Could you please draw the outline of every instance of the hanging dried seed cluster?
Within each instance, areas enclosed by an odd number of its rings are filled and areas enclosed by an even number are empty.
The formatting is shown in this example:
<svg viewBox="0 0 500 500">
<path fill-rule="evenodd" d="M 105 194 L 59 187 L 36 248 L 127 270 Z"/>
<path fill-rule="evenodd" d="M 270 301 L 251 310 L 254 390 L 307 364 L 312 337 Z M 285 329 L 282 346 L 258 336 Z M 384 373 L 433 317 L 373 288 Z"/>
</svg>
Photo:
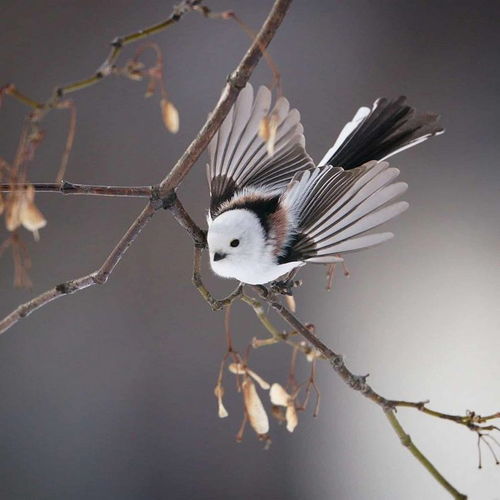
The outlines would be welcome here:
<svg viewBox="0 0 500 500">
<path fill-rule="evenodd" d="M 244 415 L 242 424 L 236 438 L 238 442 L 242 440 L 247 422 L 255 432 L 260 440 L 270 444 L 269 430 L 270 426 L 267 408 L 270 402 L 270 414 L 278 421 L 285 424 L 288 431 L 293 433 L 298 424 L 298 412 L 306 409 L 312 387 L 316 392 L 318 400 L 314 413 L 316 417 L 319 407 L 319 393 L 315 380 L 315 362 L 319 356 L 317 352 L 309 349 L 305 357 L 311 364 L 311 374 L 308 380 L 302 384 L 298 384 L 295 379 L 295 370 L 297 350 L 293 353 L 289 377 L 288 390 L 278 383 L 271 384 L 253 370 L 249 368 L 247 363 L 240 359 L 239 355 L 233 351 L 228 351 L 222 363 L 214 393 L 217 400 L 219 418 L 227 418 L 229 414 L 223 403 L 224 392 L 223 381 L 223 372 L 226 358 L 231 354 L 236 361 L 228 365 L 227 370 L 237 377 L 237 390 L 242 394 L 243 410 Z M 303 388 L 306 392 L 302 403 L 298 404 L 298 396 Z"/>
</svg>

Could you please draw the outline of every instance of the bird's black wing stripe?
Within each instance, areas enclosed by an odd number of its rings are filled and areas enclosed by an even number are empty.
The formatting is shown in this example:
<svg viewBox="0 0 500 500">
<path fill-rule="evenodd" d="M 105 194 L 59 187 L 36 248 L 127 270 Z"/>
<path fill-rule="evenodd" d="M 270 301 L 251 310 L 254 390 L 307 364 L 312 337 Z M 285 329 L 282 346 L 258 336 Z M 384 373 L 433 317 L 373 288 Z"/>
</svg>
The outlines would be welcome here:
<svg viewBox="0 0 500 500">
<path fill-rule="evenodd" d="M 280 196 L 271 196 L 271 197 L 255 199 L 247 199 L 243 198 L 239 201 L 236 201 L 228 206 L 227 210 L 239 209 L 244 209 L 252 211 L 258 218 L 266 234 L 269 234 L 270 228 L 271 230 L 269 217 L 275 213 L 279 206 L 279 202 Z M 226 210 L 220 210 L 215 215 L 219 215 L 225 212 Z"/>
<path fill-rule="evenodd" d="M 221 205 L 232 198 L 233 194 L 237 191 L 238 187 L 234 181 L 226 176 L 220 175 L 211 180 L 210 186 L 210 190 L 212 194 L 210 202 L 210 215 L 214 217 Z"/>
<path fill-rule="evenodd" d="M 306 152 L 304 146 L 303 128 L 300 122 L 300 115 L 298 111 L 290 108 L 288 101 L 282 97 L 278 99 L 272 111 L 270 111 L 271 93 L 266 87 L 260 87 L 254 98 L 252 86 L 248 84 L 240 93 L 238 99 L 209 145 L 210 158 L 207 173 L 211 194 L 211 214 L 213 215 L 222 204 L 232 198 L 236 191 L 249 186 L 263 186 L 274 189 L 284 189 L 296 173 L 313 166 L 313 162 Z M 264 117 L 270 115 L 278 116 L 274 154 L 269 156 L 265 143 L 259 135 L 259 128 Z"/>
</svg>

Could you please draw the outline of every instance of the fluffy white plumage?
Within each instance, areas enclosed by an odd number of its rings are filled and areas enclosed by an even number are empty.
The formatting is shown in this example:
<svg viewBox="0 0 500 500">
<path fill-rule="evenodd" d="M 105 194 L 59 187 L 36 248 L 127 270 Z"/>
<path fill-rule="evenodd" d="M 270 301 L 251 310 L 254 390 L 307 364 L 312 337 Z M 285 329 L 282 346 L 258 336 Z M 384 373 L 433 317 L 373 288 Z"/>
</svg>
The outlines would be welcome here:
<svg viewBox="0 0 500 500">
<path fill-rule="evenodd" d="M 244 283 L 255 284 L 266 283 L 277 279 L 303 263 L 295 262 L 277 265 L 272 245 L 268 242 L 259 219 L 256 215 L 249 210 L 243 209 L 236 209 L 225 212 L 210 223 L 208 235 L 208 243 L 210 251 L 210 260 L 213 271 L 220 276 L 226 278 L 234 278 Z M 221 260 L 214 260 L 215 253 L 224 256 Z M 231 242 L 237 240 L 239 243 L 237 247 L 232 247 Z"/>
</svg>

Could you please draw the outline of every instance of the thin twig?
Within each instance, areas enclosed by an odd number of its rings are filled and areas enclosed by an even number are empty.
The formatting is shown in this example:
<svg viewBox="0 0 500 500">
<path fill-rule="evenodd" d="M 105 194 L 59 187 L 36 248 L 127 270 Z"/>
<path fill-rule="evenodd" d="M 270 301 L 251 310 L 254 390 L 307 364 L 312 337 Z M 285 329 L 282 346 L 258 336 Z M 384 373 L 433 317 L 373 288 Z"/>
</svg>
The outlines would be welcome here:
<svg viewBox="0 0 500 500">
<path fill-rule="evenodd" d="M 351 388 L 359 392 L 382 408 L 396 433 L 401 438 L 403 443 L 415 457 L 429 472 L 433 477 L 453 495 L 455 499 L 463 500 L 468 498 L 457 491 L 411 441 L 395 416 L 391 401 L 378 394 L 366 383 L 367 375 L 363 376 L 356 375 L 351 372 L 346 365 L 342 356 L 336 353 L 327 346 L 309 329 L 304 325 L 263 286 L 253 286 L 252 288 L 295 330 L 324 355 L 329 361 L 332 367 Z"/>
<path fill-rule="evenodd" d="M 287 11 L 291 0 L 276 0 L 269 16 L 237 68 L 229 77 L 219 102 L 200 132 L 170 172 L 156 189 L 149 187 L 120 188 L 105 186 L 87 186 L 87 191 L 80 185 L 66 183 L 66 193 L 72 192 L 70 186 L 81 186 L 73 190 L 74 195 L 80 188 L 80 194 L 101 194 L 113 196 L 149 196 L 151 200 L 118 243 L 98 270 L 88 275 L 62 283 L 17 308 L 0 322 L 0 334 L 20 319 L 62 295 L 70 294 L 96 284 L 104 284 L 137 236 L 158 209 L 162 207 L 168 209 L 180 224 L 189 231 L 196 243 L 193 281 L 209 304 L 224 307 L 242 294 L 240 286 L 228 297 L 220 302 L 213 298 L 200 280 L 202 248 L 205 244 L 205 236 L 183 208 L 174 193 L 219 127 L 235 101 L 240 90 L 244 87 L 263 52 L 273 37 Z M 496 413 L 487 417 L 470 416 L 468 420 L 458 416 L 450 416 L 428 409 L 424 404 L 389 400 L 374 391 L 366 382 L 367 376 L 354 375 L 346 366 L 342 357 L 327 346 L 309 329 L 304 325 L 263 286 L 254 288 L 264 301 L 268 303 L 296 332 L 300 334 L 329 361 L 333 368 L 349 386 L 382 407 L 392 427 L 403 443 L 432 476 L 456 498 L 462 500 L 467 498 L 449 484 L 446 480 L 412 442 L 395 416 L 395 407 L 413 407 L 430 415 L 451 420 L 471 427 L 498 417 Z M 176 11 L 164 22 L 114 41 L 111 52 L 94 76 L 56 89 L 53 98 L 41 106 L 52 107 L 66 94 L 92 85 L 112 72 L 112 67 L 123 46 L 162 30 L 180 18 L 183 13 L 192 9 L 200 1 L 193 0 L 183 2 L 184 11 Z M 40 108 L 39 103 L 27 97 L 11 85 L 6 92 L 34 108 Z M 52 184 L 38 185 L 40 190 L 65 192 L 60 185 Z M 280 337 L 274 327 L 268 328 L 267 321 L 262 315 L 258 317 L 275 339 Z M 259 308 L 250 303 L 257 313 Z"/>
<path fill-rule="evenodd" d="M 204 299 L 214 311 L 220 310 L 227 306 L 231 305 L 232 302 L 242 294 L 242 286 L 241 284 L 232 292 L 226 297 L 222 299 L 215 299 L 203 283 L 201 276 L 201 271 L 202 253 L 203 249 L 196 245 L 195 246 L 194 250 L 193 269 L 192 282 Z"/>
<path fill-rule="evenodd" d="M 426 469 L 438 483 L 442 485 L 456 500 L 467 500 L 467 496 L 461 493 L 452 486 L 414 444 L 411 438 L 404 430 L 396 416 L 394 410 L 388 409 L 384 412 L 393 429 L 400 439 L 403 446 L 405 446 Z"/>
<path fill-rule="evenodd" d="M 171 214 L 184 229 L 188 232 L 195 242 L 195 245 L 201 249 L 206 247 L 206 232 L 200 229 L 198 225 L 193 220 L 183 206 L 174 192 L 175 199 L 168 209 Z"/>
<path fill-rule="evenodd" d="M 5 331 L 24 317 L 62 295 L 78 291 L 94 284 L 102 284 L 106 282 L 109 276 L 137 236 L 158 209 L 162 207 L 169 209 L 175 201 L 174 191 L 190 170 L 207 145 L 210 139 L 222 123 L 241 89 L 246 85 L 261 56 L 260 45 L 267 47 L 280 25 L 292 0 L 276 0 L 255 40 L 237 67 L 230 76 L 223 92 L 223 96 L 219 101 L 204 125 L 185 153 L 162 182 L 161 189 L 156 190 L 152 199 L 133 223 L 98 271 L 65 283 L 45 292 L 17 308 L 0 321 L 0 334 Z M 127 43 L 143 37 L 142 32 L 126 37 Z M 144 31 L 146 36 L 161 29 L 161 24 Z"/>
<path fill-rule="evenodd" d="M 68 94 L 91 86 L 99 82 L 112 73 L 113 67 L 119 56 L 122 50 L 125 46 L 145 38 L 163 31 L 180 20 L 184 14 L 192 11 L 196 11 L 195 7 L 201 3 L 201 0 L 184 0 L 174 7 L 173 11 L 169 17 L 161 22 L 127 35 L 117 37 L 110 43 L 111 47 L 109 54 L 93 75 L 65 85 L 56 87 L 51 97 L 46 101 L 42 103 L 35 100 L 27 96 L 20 91 L 12 84 L 8 84 L 3 87 L 4 93 L 35 109 L 46 110 L 54 108 L 63 96 Z"/>
<path fill-rule="evenodd" d="M 66 171 L 76 132 L 76 126 L 77 114 L 76 107 L 71 99 L 60 102 L 58 107 L 61 109 L 68 109 L 70 115 L 69 118 L 69 123 L 67 136 L 64 150 L 61 158 L 61 162 L 56 176 L 56 182 L 62 182 L 65 176 Z"/>
<path fill-rule="evenodd" d="M 500 430 L 499 427 L 492 425 L 480 425 L 492 420 L 500 418 L 500 412 L 485 416 L 478 415 L 473 412 L 469 412 L 465 415 L 458 415 L 448 414 L 427 408 L 428 401 L 416 402 L 393 400 L 388 401 L 390 407 L 395 408 L 400 407 L 415 408 L 427 415 L 446 420 L 452 421 L 465 426 L 474 431 L 483 431 Z"/>
<path fill-rule="evenodd" d="M 156 210 L 152 204 L 148 204 L 121 239 L 98 270 L 85 276 L 64 282 L 46 291 L 27 302 L 19 306 L 2 320 L 0 322 L 0 334 L 7 330 L 21 319 L 58 298 L 65 295 L 71 294 L 97 284 L 104 284 L 137 236 L 149 221 Z"/>
<path fill-rule="evenodd" d="M 44 106 L 44 104 L 33 99 L 27 96 L 17 89 L 14 84 L 8 84 L 0 88 L 0 95 L 3 94 L 8 95 L 16 99 L 20 102 L 34 109 L 42 109 Z"/>
<path fill-rule="evenodd" d="M 114 186 L 77 184 L 65 181 L 54 183 L 13 184 L 4 183 L 0 185 L 0 192 L 8 192 L 26 189 L 31 184 L 37 192 L 56 192 L 71 195 L 88 195 L 105 196 L 128 197 L 135 197 L 150 198 L 153 193 L 153 186 Z"/>
<path fill-rule="evenodd" d="M 284 342 L 291 346 L 292 348 L 301 352 L 306 355 L 310 354 L 312 352 L 312 348 L 305 343 L 298 343 L 291 340 L 291 337 L 298 333 L 294 331 L 288 332 L 282 332 L 276 327 L 275 327 L 266 314 L 262 305 L 259 301 L 249 296 L 242 293 L 240 300 L 248 304 L 253 310 L 259 320 L 266 330 L 270 333 L 271 337 L 263 339 L 255 338 L 252 341 L 252 347 L 257 348 L 278 343 L 279 342 Z"/>
<path fill-rule="evenodd" d="M 206 147 L 233 105 L 241 89 L 244 88 L 252 73 L 262 56 L 262 52 L 269 44 L 284 18 L 292 0 L 276 0 L 265 22 L 236 69 L 229 76 L 218 103 L 195 140 L 191 144 L 167 176 L 162 180 L 160 194 L 162 195 L 179 186 Z"/>
</svg>

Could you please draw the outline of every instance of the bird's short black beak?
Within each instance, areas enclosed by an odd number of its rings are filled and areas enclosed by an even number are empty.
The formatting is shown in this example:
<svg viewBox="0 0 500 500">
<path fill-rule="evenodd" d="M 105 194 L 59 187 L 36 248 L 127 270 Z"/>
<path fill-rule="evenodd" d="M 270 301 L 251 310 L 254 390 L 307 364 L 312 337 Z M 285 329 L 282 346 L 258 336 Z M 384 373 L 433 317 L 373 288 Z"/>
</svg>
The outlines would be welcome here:
<svg viewBox="0 0 500 500">
<path fill-rule="evenodd" d="M 224 253 L 215 252 L 213 258 L 214 261 L 219 261 L 223 259 L 228 255 Z"/>
</svg>

